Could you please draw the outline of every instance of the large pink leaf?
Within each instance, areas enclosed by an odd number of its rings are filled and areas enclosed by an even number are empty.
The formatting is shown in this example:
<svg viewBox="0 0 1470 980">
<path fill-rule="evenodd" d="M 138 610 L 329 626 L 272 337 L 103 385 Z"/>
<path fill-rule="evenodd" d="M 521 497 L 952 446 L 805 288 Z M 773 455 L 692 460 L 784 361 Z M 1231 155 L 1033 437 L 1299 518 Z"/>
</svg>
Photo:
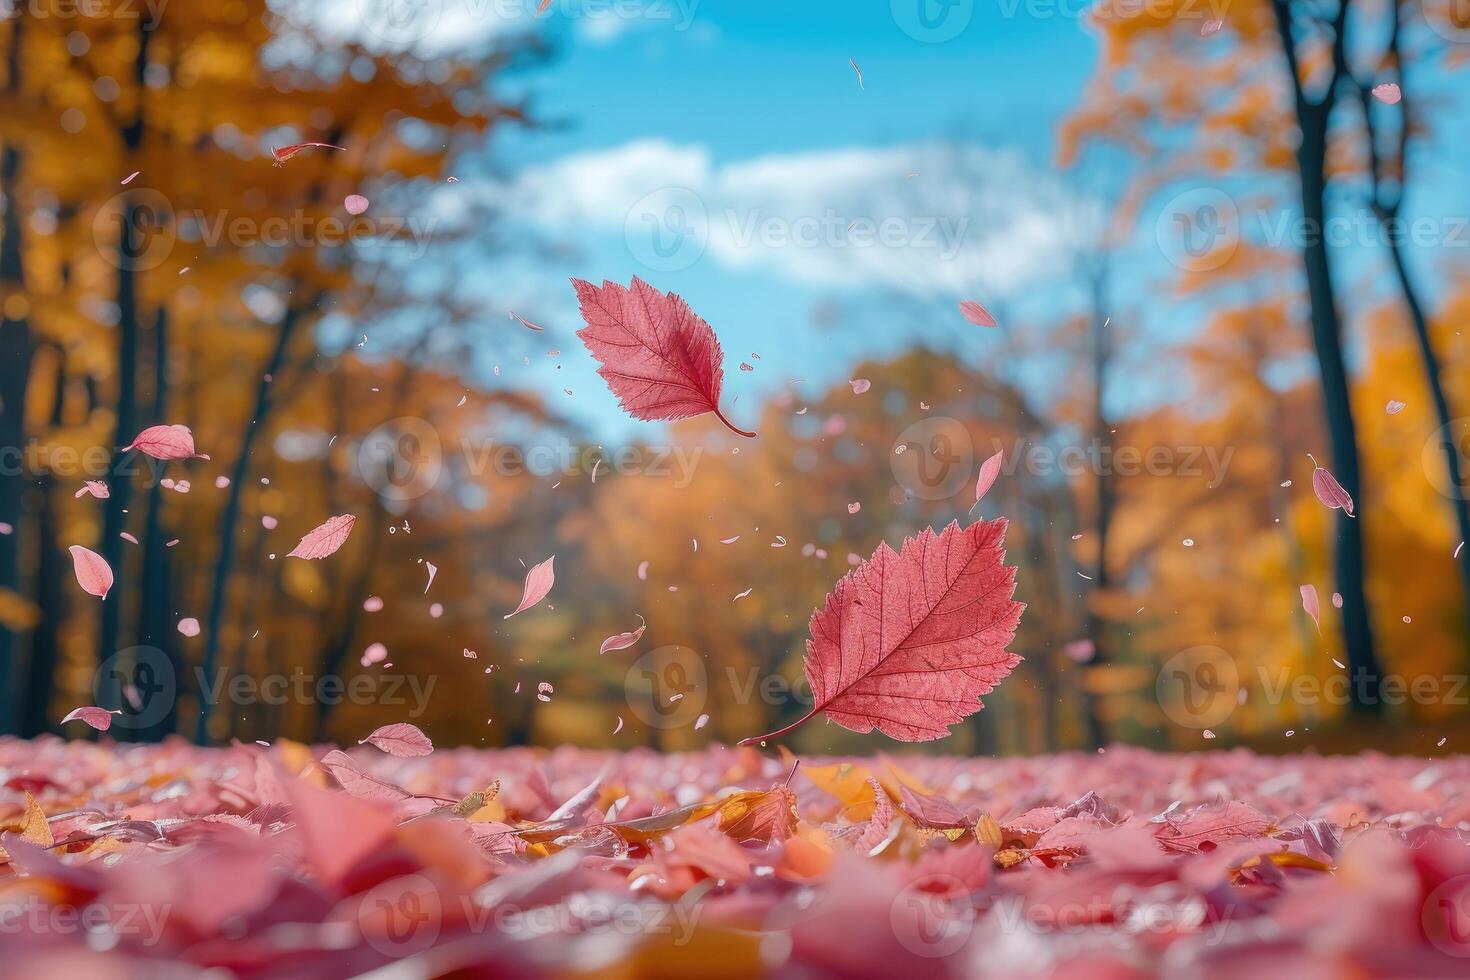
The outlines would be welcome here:
<svg viewBox="0 0 1470 980">
<path fill-rule="evenodd" d="M 545 598 L 554 584 L 554 555 L 532 567 L 528 572 L 524 582 L 522 599 L 516 609 L 502 618 L 507 619 L 535 605 Z"/>
<path fill-rule="evenodd" d="M 432 741 L 419 729 L 410 723 L 396 723 L 380 727 L 365 738 L 362 743 L 371 744 L 387 754 L 398 757 L 414 757 L 428 755 L 433 751 Z"/>
<path fill-rule="evenodd" d="M 95 596 L 105 598 L 114 581 L 113 570 L 102 556 L 84 547 L 73 545 L 69 549 L 73 562 L 76 579 L 83 590 Z"/>
<path fill-rule="evenodd" d="M 1012 638 L 1025 605 L 1012 600 L 1016 568 L 1004 564 L 1003 539 L 1007 521 L 999 519 L 962 528 L 954 521 L 938 535 L 928 528 L 894 552 L 885 542 L 870 559 L 845 576 L 811 619 L 805 670 L 815 700 L 811 712 L 791 725 L 743 745 L 784 734 L 821 711 L 841 726 L 861 733 L 876 729 L 902 741 L 926 741 L 949 735 L 948 727 L 982 708 L 979 697 L 991 691 L 1021 659 L 1005 649 Z"/>
<path fill-rule="evenodd" d="M 663 294 L 635 276 L 630 288 L 606 280 L 601 287 L 573 278 L 586 326 L 576 334 L 602 366 L 597 370 L 627 412 L 645 421 L 673 421 L 712 412 L 732 431 L 750 438 L 756 434 L 736 428 L 720 411 L 723 351 L 711 327 L 674 293 Z"/>
<path fill-rule="evenodd" d="M 348 538 L 355 524 L 355 515 L 345 514 L 332 517 L 302 537 L 297 546 L 287 556 L 305 559 L 319 559 L 327 557 L 339 550 Z"/>
<path fill-rule="evenodd" d="M 179 460 L 193 458 L 209 458 L 195 452 L 195 446 L 191 430 L 186 426 L 180 424 L 166 425 L 150 426 L 139 433 L 132 443 L 123 448 L 124 452 L 134 449 L 153 458 L 163 460 Z"/>
</svg>

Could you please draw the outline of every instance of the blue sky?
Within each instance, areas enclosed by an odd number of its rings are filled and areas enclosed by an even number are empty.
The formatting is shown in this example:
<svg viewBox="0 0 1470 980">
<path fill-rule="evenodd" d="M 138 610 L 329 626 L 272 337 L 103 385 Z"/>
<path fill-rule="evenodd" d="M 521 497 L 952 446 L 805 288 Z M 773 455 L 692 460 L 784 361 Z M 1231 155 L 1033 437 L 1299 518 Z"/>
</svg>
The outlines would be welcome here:
<svg viewBox="0 0 1470 980">
<path fill-rule="evenodd" d="M 986 298 L 1007 283 L 1035 277 L 1052 243 L 1045 228 L 1008 226 L 1046 209 L 1031 197 L 1057 193 L 1051 164 L 1054 131 L 1091 71 L 1096 44 L 1075 17 L 1005 17 L 1005 6 L 922 0 L 807 4 L 594 0 L 591 9 L 644 10 L 645 16 L 596 16 L 576 4 L 554 2 L 542 23 L 558 49 L 554 61 L 517 79 L 547 126 L 503 140 L 495 157 L 522 175 L 483 191 L 539 237 L 566 245 L 574 255 L 559 268 L 543 259 L 496 261 L 493 275 L 507 305 L 549 327 L 544 346 L 563 352 L 554 362 L 534 355 L 528 369 L 515 345 L 485 351 L 509 384 L 533 383 L 556 404 L 609 439 L 633 434 L 572 332 L 580 325 L 566 276 L 627 282 L 634 274 L 685 297 L 714 327 L 726 349 L 726 396 L 747 421 L 758 400 L 800 377 L 815 386 L 845 381 L 863 355 L 898 350 L 922 339 L 912 327 L 900 332 L 813 325 L 815 307 L 861 308 L 873 294 Z M 694 230 L 690 253 L 666 262 L 649 250 L 656 232 L 667 245 L 680 228 Z M 920 3 L 928 3 L 942 41 L 915 25 Z M 1016 196 L 1030 203 L 1020 215 L 995 216 Z M 949 159 L 946 139 L 973 148 L 963 160 Z M 904 262 L 878 238 L 885 221 Z M 684 221 L 691 195 L 698 220 Z"/>
</svg>

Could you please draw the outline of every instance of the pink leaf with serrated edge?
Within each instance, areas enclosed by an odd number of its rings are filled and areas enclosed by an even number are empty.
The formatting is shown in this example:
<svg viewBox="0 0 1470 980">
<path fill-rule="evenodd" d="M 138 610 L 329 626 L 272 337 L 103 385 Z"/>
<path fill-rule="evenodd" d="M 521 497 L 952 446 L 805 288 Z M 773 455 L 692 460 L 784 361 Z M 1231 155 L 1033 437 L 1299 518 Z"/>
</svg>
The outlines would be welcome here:
<svg viewBox="0 0 1470 980">
<path fill-rule="evenodd" d="M 963 527 L 954 521 L 939 534 L 928 528 L 913 538 L 906 539 L 898 553 L 883 543 L 870 559 L 845 575 L 812 618 L 804 668 L 814 697 L 813 708 L 799 721 L 768 735 L 741 741 L 747 744 L 783 735 L 822 711 L 840 726 L 862 733 L 875 729 L 902 741 L 926 741 L 949 735 L 948 727 L 983 707 L 978 697 L 991 691 L 1022 659 L 1007 650 L 1025 605 L 1012 599 L 1016 568 L 1004 564 L 1004 518 Z"/>
<path fill-rule="evenodd" d="M 83 590 L 93 595 L 104 598 L 114 582 L 114 576 L 111 568 L 102 556 L 84 547 L 73 545 L 69 549 L 73 562 L 76 579 Z"/>
<path fill-rule="evenodd" d="M 983 462 L 978 473 L 975 489 L 975 502 L 972 506 L 971 510 L 977 505 L 993 485 L 1000 474 L 1003 463 L 1003 451 L 998 451 Z"/>
<path fill-rule="evenodd" d="M 751 438 L 756 434 L 735 427 L 720 411 L 723 351 L 712 329 L 676 293 L 661 293 L 635 276 L 629 288 L 605 280 L 600 288 L 580 279 L 573 279 L 586 326 L 577 335 L 600 364 L 598 372 L 630 416 L 647 421 L 673 421 L 711 413 L 735 433 Z"/>
<path fill-rule="evenodd" d="M 994 317 L 979 303 L 971 300 L 966 300 L 959 303 L 959 309 L 962 315 L 969 321 L 979 326 L 986 327 L 994 327 L 998 325 Z"/>
<path fill-rule="evenodd" d="M 1316 465 L 1314 460 L 1312 479 L 1313 490 L 1320 502 L 1332 509 L 1342 509 L 1350 517 L 1354 517 L 1354 502 L 1352 497 L 1338 482 L 1328 470 Z"/>
<path fill-rule="evenodd" d="M 522 598 L 517 608 L 502 618 L 508 619 L 538 603 L 545 598 L 554 584 L 554 555 L 530 569 L 525 578 Z"/>
<path fill-rule="evenodd" d="M 78 719 L 98 731 L 108 731 L 113 721 L 113 712 L 103 708 L 94 706 L 84 706 L 73 709 L 62 720 L 62 725 Z"/>
<path fill-rule="evenodd" d="M 1313 620 L 1320 634 L 1320 605 L 1318 595 L 1314 586 L 1310 584 L 1300 585 L 1300 592 L 1303 609 Z"/>
<path fill-rule="evenodd" d="M 345 514 L 332 517 L 303 536 L 297 546 L 286 556 L 310 560 L 328 557 L 340 549 L 348 538 L 355 524 L 355 515 Z"/>
<path fill-rule="evenodd" d="M 415 757 L 429 755 L 433 750 L 432 741 L 419 729 L 410 723 L 397 723 L 379 727 L 358 744 L 370 744 L 395 757 Z"/>
<path fill-rule="evenodd" d="M 206 455 L 196 453 L 191 429 L 181 424 L 151 426 L 141 431 L 129 445 L 123 448 L 123 453 L 135 449 L 144 454 L 153 458 L 163 460 L 179 460 L 193 458 L 209 459 Z"/>
<path fill-rule="evenodd" d="M 640 615 L 641 625 L 633 631 L 620 633 L 610 636 L 603 641 L 599 649 L 599 655 L 626 649 L 634 645 L 643 635 L 646 629 L 646 623 Z"/>
</svg>

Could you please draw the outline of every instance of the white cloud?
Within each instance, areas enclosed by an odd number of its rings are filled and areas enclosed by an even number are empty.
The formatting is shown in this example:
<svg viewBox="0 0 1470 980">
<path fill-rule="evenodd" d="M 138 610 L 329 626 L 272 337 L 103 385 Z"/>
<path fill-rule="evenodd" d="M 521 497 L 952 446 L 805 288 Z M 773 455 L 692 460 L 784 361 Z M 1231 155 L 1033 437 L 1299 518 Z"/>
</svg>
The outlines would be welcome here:
<svg viewBox="0 0 1470 980">
<path fill-rule="evenodd" d="M 934 142 L 768 155 L 716 166 L 707 148 L 651 139 L 566 156 L 535 168 L 493 192 L 498 204 L 552 235 L 621 234 L 633 256 L 653 270 L 683 268 L 701 259 L 739 268 L 762 268 L 790 280 L 836 288 L 882 286 L 916 294 L 1014 289 L 1036 281 L 1070 259 L 1078 213 L 1088 210 L 1055 176 L 1034 166 L 1018 152 L 970 144 Z"/>
</svg>

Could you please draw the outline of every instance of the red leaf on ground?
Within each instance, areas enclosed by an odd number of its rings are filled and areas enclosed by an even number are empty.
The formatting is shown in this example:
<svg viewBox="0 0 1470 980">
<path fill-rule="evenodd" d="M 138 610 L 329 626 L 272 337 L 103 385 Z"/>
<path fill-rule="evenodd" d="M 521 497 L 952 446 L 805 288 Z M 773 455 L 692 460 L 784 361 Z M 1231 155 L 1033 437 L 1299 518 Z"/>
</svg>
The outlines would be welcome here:
<svg viewBox="0 0 1470 980">
<path fill-rule="evenodd" d="M 841 726 L 863 734 L 875 728 L 900 741 L 926 741 L 949 735 L 948 727 L 982 708 L 978 697 L 991 691 L 1021 659 L 1007 650 L 1025 605 L 1012 600 L 1016 568 L 1004 564 L 1003 538 L 1007 521 L 999 519 L 962 528 L 954 521 L 937 536 L 930 528 L 904 542 L 899 553 L 882 543 L 874 555 L 843 578 L 811 620 L 805 670 L 815 700 L 812 710 L 797 722 L 771 734 L 741 741 L 744 745 L 783 735 L 821 711 Z"/>
<path fill-rule="evenodd" d="M 305 559 L 320 559 L 330 556 L 342 547 L 353 529 L 356 519 L 354 515 L 347 514 L 332 517 L 302 537 L 298 544 L 287 556 Z"/>
<path fill-rule="evenodd" d="M 428 755 L 433 751 L 432 741 L 419 729 L 410 723 L 395 723 L 378 728 L 358 744 L 370 744 L 395 757 L 414 757 Z"/>
<path fill-rule="evenodd" d="M 573 278 L 586 326 L 577 334 L 600 364 L 598 371 L 629 415 L 647 421 L 674 421 L 713 412 L 732 432 L 751 438 L 756 434 L 736 428 L 720 411 L 723 351 L 712 329 L 676 293 L 663 294 L 635 276 L 630 288 L 606 280 L 601 287 Z"/>
</svg>

